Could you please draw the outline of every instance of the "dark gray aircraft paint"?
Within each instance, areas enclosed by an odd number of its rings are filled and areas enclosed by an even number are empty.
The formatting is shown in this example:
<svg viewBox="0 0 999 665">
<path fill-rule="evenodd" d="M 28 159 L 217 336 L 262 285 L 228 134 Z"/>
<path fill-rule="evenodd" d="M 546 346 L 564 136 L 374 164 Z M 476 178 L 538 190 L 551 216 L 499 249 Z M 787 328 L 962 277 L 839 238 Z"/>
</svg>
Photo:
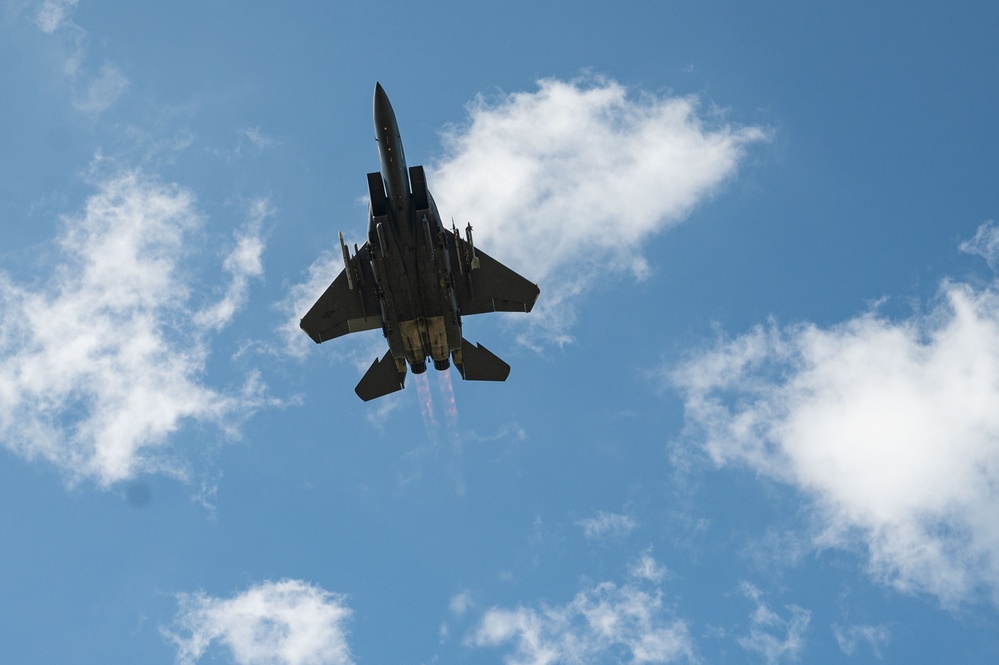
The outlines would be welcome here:
<svg viewBox="0 0 999 665">
<path fill-rule="evenodd" d="M 427 185 L 423 166 L 407 167 L 394 111 L 382 86 L 376 82 L 373 104 L 375 132 L 382 172 L 367 174 L 370 201 L 368 240 L 352 254 L 339 236 L 345 267 L 300 322 L 300 326 L 317 344 L 350 333 L 380 328 L 388 342 L 389 352 L 373 363 L 354 390 L 366 401 L 403 389 L 408 365 L 414 374 L 426 372 L 428 356 L 437 371 L 448 371 L 451 359 L 465 380 L 505 381 L 510 371 L 509 365 L 479 344 L 474 345 L 461 337 L 462 316 L 497 311 L 530 311 L 539 295 L 539 287 L 474 247 L 470 224 L 463 239 L 454 227 L 445 229 Z"/>
</svg>

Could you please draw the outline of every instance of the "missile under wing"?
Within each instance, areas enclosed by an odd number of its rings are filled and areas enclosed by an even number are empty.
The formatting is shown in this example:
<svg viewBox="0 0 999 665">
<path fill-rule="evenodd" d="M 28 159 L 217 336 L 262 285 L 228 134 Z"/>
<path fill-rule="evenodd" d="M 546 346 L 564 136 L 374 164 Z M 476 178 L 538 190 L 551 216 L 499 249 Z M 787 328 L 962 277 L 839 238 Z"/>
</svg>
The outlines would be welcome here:
<svg viewBox="0 0 999 665">
<path fill-rule="evenodd" d="M 498 311 L 530 311 L 539 295 L 539 287 L 475 247 L 470 224 L 463 238 L 456 228 L 445 229 L 427 185 L 423 166 L 407 167 L 394 111 L 381 85 L 376 83 L 373 105 L 375 131 L 382 171 L 367 175 L 370 202 L 367 241 L 352 253 L 339 235 L 344 268 L 300 322 L 302 328 L 317 344 L 350 333 L 381 328 L 390 348 L 383 357 L 375 360 L 354 391 L 366 401 L 403 389 L 408 367 L 415 375 L 426 371 L 429 357 L 437 371 L 448 371 L 452 360 L 465 380 L 505 381 L 511 367 L 480 344 L 473 345 L 461 336 L 461 316 Z"/>
</svg>

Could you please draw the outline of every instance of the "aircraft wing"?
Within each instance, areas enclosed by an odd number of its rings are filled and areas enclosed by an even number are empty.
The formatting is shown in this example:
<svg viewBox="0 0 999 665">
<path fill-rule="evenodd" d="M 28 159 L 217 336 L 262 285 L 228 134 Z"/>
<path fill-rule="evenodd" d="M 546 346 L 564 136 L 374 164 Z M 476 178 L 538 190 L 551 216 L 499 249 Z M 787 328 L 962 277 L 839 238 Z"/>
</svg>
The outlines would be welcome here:
<svg viewBox="0 0 999 665">
<path fill-rule="evenodd" d="M 369 246 L 367 241 L 350 260 L 354 289 L 350 288 L 346 270 L 342 270 L 318 300 L 300 321 L 300 326 L 317 344 L 346 334 L 382 327 L 382 319 L 369 258 Z"/>
<path fill-rule="evenodd" d="M 455 289 L 459 310 L 463 316 L 497 311 L 530 312 L 539 294 L 539 287 L 478 249 L 473 250 L 479 267 L 472 269 L 472 249 L 468 242 L 452 232 L 445 229 L 449 249 L 451 253 L 452 270 L 456 272 L 455 279 Z"/>
</svg>

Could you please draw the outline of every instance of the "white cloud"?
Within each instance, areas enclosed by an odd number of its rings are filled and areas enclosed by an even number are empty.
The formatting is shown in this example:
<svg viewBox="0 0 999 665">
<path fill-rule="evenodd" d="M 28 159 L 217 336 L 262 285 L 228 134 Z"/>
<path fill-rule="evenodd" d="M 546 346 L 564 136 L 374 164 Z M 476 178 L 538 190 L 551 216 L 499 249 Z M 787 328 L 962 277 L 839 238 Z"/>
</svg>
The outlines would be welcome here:
<svg viewBox="0 0 999 665">
<path fill-rule="evenodd" d="M 972 239 L 961 243 L 959 249 L 964 252 L 985 258 L 991 268 L 995 270 L 999 265 L 999 227 L 992 220 L 980 225 Z"/>
<path fill-rule="evenodd" d="M 514 643 L 514 650 L 504 661 L 510 665 L 600 662 L 607 660 L 633 664 L 694 661 L 692 640 L 685 622 L 674 618 L 664 609 L 661 590 L 647 590 L 633 584 L 618 586 L 610 582 L 605 582 L 580 592 L 568 603 L 562 606 L 543 606 L 539 609 L 521 607 L 511 610 L 495 608 L 488 610 L 477 628 L 467 641 L 470 646 L 483 647 Z"/>
<path fill-rule="evenodd" d="M 19 285 L 8 275 L 0 273 L 0 433 L 4 446 L 28 459 L 43 458 L 62 468 L 73 482 L 89 477 L 106 486 L 144 471 L 180 472 L 164 452 L 173 434 L 187 421 L 214 423 L 233 435 L 237 424 L 264 401 L 259 377 L 252 373 L 241 391 L 221 392 L 203 383 L 210 331 L 196 323 L 202 315 L 191 301 L 195 275 L 184 263 L 192 258 L 191 238 L 204 224 L 190 191 L 130 172 L 102 181 L 80 215 L 65 217 L 54 270 L 34 286 Z"/>
<path fill-rule="evenodd" d="M 47 34 L 51 34 L 67 23 L 67 15 L 70 10 L 78 4 L 78 0 L 44 0 L 37 9 L 35 13 L 35 22 L 42 31 Z"/>
<path fill-rule="evenodd" d="M 579 520 L 575 523 L 583 529 L 584 537 L 588 540 L 595 540 L 614 537 L 624 537 L 631 533 L 637 526 L 636 520 L 628 515 L 598 511 L 594 517 Z"/>
<path fill-rule="evenodd" d="M 943 282 L 940 301 L 929 312 L 894 322 L 873 311 L 826 329 L 810 324 L 760 327 L 699 354 L 672 373 L 672 382 L 683 392 L 689 434 L 699 440 L 716 464 L 742 464 L 801 489 L 812 499 L 819 530 L 814 542 L 820 547 L 865 545 L 872 574 L 900 589 L 932 593 L 947 605 L 969 598 L 978 588 L 999 595 L 999 497 L 994 489 L 999 485 L 999 293 L 994 286 L 979 291 L 965 284 Z"/>
<path fill-rule="evenodd" d="M 790 605 L 786 607 L 790 616 L 786 620 L 769 608 L 761 599 L 762 594 L 754 585 L 744 582 L 741 586 L 743 593 L 755 602 L 756 608 L 750 617 L 750 627 L 749 634 L 738 639 L 740 646 L 761 656 L 768 665 L 775 665 L 785 659 L 795 661 L 799 659 L 804 645 L 804 635 L 810 623 L 810 612 L 796 605 Z"/>
<path fill-rule="evenodd" d="M 566 341 L 576 300 L 600 278 L 629 270 L 640 277 L 647 269 L 640 245 L 654 233 L 677 223 L 735 172 L 746 145 L 766 137 L 760 128 L 710 124 L 700 115 L 696 98 L 633 94 L 615 81 L 599 78 L 573 81 L 541 80 L 537 92 L 510 94 L 492 102 L 480 97 L 469 108 L 469 123 L 444 132 L 445 156 L 432 165 L 429 183 L 444 216 L 475 227 L 477 242 L 485 251 L 541 285 L 542 295 L 530 321 L 543 327 L 547 336 Z"/>
<path fill-rule="evenodd" d="M 103 64 L 99 75 L 88 82 L 83 93 L 76 96 L 73 104 L 78 110 L 95 115 L 100 114 L 116 102 L 121 95 L 127 88 L 129 84 L 127 77 L 115 66 L 108 64 Z"/>
<path fill-rule="evenodd" d="M 474 603 L 471 596 L 471 592 L 466 590 L 453 596 L 452 597 L 449 602 L 449 609 L 450 613 L 457 617 L 461 617 L 472 607 Z"/>
<path fill-rule="evenodd" d="M 632 577 L 645 580 L 657 584 L 662 582 L 667 576 L 668 572 L 666 568 L 658 563 L 651 555 L 650 551 L 646 551 L 641 556 L 630 568 L 629 572 Z"/>
<path fill-rule="evenodd" d="M 62 60 L 62 73 L 70 84 L 74 109 L 92 116 L 98 116 L 115 103 L 130 85 L 129 80 L 119 68 L 112 63 L 104 62 L 96 76 L 87 64 L 89 32 L 73 21 L 69 16 L 79 0 L 44 0 L 40 2 L 27 0 L 14 7 L 15 14 L 26 10 L 30 18 L 43 33 L 52 37 Z"/>
<path fill-rule="evenodd" d="M 175 621 L 179 632 L 163 630 L 163 634 L 178 647 L 177 662 L 183 665 L 192 665 L 200 660 L 215 642 L 227 648 L 237 665 L 351 665 L 353 661 L 347 644 L 345 624 L 352 614 L 344 597 L 298 580 L 283 580 L 278 582 L 265 582 L 231 598 L 214 598 L 201 593 L 178 595 L 179 611 Z"/>
<path fill-rule="evenodd" d="M 263 133 L 259 127 L 255 127 L 244 130 L 243 134 L 257 149 L 262 150 L 274 144 L 274 140 Z"/>
<path fill-rule="evenodd" d="M 249 220 L 235 235 L 236 245 L 224 260 L 223 267 L 230 276 L 230 282 L 226 292 L 222 299 L 210 308 L 198 313 L 196 320 L 198 324 L 218 330 L 228 325 L 235 313 L 245 304 L 248 294 L 250 278 L 260 278 L 263 274 L 261 256 L 264 249 L 264 244 L 261 234 L 262 221 L 273 212 L 265 198 L 251 202 Z"/>
<path fill-rule="evenodd" d="M 887 625 L 856 625 L 845 627 L 834 625 L 832 629 L 840 649 L 848 656 L 854 656 L 860 644 L 864 643 L 868 644 L 874 655 L 878 658 L 882 658 L 880 647 L 890 641 L 890 631 Z"/>
<path fill-rule="evenodd" d="M 593 286 L 598 277 L 630 271 L 641 276 L 646 270 L 640 244 L 662 229 L 680 222 L 694 206 L 711 195 L 722 182 L 733 175 L 747 145 L 765 138 L 765 132 L 757 127 L 710 126 L 694 97 L 659 97 L 647 94 L 631 94 L 620 84 L 603 78 L 564 82 L 550 79 L 540 81 L 538 92 L 510 94 L 492 103 L 480 97 L 469 108 L 469 123 L 444 131 L 444 157 L 428 166 L 429 185 L 446 220 L 453 216 L 460 227 L 473 224 L 477 246 L 541 285 L 542 295 L 528 322 L 548 338 L 567 342 L 577 299 Z M 327 251 L 310 266 L 307 281 L 292 286 L 280 310 L 290 312 L 281 330 L 288 353 L 303 358 L 309 345 L 297 322 L 342 268 L 338 252 Z"/>
</svg>

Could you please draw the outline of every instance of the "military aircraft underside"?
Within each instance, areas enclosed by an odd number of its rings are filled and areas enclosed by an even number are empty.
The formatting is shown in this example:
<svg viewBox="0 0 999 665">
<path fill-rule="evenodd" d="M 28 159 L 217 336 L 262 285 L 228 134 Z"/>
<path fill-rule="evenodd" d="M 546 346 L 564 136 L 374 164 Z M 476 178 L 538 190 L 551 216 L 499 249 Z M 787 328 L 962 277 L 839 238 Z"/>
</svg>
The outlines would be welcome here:
<svg viewBox="0 0 999 665">
<path fill-rule="evenodd" d="M 428 357 L 437 371 L 447 371 L 452 361 L 465 380 L 505 381 L 511 367 L 480 344 L 471 344 L 461 336 L 461 316 L 499 311 L 530 312 L 539 294 L 538 286 L 474 247 L 471 225 L 467 225 L 464 239 L 455 228 L 445 229 L 427 185 L 423 166 L 407 167 L 394 111 L 381 85 L 376 82 L 373 105 L 375 132 L 382 172 L 367 174 L 370 202 L 367 241 L 351 254 L 340 233 L 344 268 L 300 322 L 302 328 L 317 344 L 350 333 L 381 328 L 388 343 L 388 351 L 370 367 L 354 390 L 365 402 L 404 388 L 407 366 L 415 375 L 426 371 Z"/>
</svg>

